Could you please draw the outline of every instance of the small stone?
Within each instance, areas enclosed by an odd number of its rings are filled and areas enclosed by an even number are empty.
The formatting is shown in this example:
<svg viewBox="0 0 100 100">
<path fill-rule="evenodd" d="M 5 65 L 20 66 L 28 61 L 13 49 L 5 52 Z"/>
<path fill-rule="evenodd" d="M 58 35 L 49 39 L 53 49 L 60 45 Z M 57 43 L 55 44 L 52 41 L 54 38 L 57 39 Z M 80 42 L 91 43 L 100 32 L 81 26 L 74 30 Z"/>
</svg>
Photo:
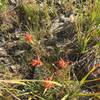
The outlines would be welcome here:
<svg viewBox="0 0 100 100">
<path fill-rule="evenodd" d="M 2 47 L 0 49 L 0 56 L 7 56 L 7 54 L 6 50 Z"/>
</svg>

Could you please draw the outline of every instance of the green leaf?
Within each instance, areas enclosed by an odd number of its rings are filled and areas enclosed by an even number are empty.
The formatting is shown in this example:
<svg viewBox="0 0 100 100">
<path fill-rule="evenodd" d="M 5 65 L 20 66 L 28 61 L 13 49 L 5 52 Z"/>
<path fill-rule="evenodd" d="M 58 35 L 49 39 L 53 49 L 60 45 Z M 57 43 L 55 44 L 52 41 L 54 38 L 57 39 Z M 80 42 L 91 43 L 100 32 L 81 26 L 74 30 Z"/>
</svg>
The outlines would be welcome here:
<svg viewBox="0 0 100 100">
<path fill-rule="evenodd" d="M 87 79 L 87 78 L 95 69 L 95 67 L 93 67 L 88 74 L 85 75 L 80 82 L 80 85 L 84 84 L 86 79 Z"/>
<path fill-rule="evenodd" d="M 69 94 L 68 94 L 64 96 L 61 100 L 66 100 L 69 96 Z"/>
</svg>

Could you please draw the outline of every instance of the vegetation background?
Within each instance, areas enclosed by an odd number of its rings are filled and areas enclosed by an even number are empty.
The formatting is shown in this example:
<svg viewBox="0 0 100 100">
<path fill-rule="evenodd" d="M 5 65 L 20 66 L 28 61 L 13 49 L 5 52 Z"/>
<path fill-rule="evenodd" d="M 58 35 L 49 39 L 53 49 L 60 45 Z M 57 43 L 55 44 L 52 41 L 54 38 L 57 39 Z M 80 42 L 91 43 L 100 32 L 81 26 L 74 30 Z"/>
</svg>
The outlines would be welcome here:
<svg viewBox="0 0 100 100">
<path fill-rule="evenodd" d="M 0 100 L 100 100 L 100 0 L 0 0 Z"/>
</svg>

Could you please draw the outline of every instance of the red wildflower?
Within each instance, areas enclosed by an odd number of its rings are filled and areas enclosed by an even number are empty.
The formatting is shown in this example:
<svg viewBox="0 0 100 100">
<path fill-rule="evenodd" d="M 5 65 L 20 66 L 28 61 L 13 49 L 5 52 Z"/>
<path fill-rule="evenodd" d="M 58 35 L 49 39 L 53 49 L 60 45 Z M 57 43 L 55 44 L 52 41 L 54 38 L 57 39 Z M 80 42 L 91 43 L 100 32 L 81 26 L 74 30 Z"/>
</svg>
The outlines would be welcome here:
<svg viewBox="0 0 100 100">
<path fill-rule="evenodd" d="M 25 34 L 25 37 L 24 37 L 26 41 L 27 42 L 32 43 L 33 42 L 32 37 L 32 35 L 30 34 Z"/>
<path fill-rule="evenodd" d="M 44 80 L 44 85 L 45 89 L 49 89 L 53 87 L 55 85 L 52 83 L 48 81 L 52 81 L 52 77 L 49 77 Z"/>
<path fill-rule="evenodd" d="M 68 60 L 67 62 L 65 61 L 61 58 L 60 59 L 57 63 L 57 66 L 61 68 L 66 68 L 70 63 Z"/>
<path fill-rule="evenodd" d="M 42 61 L 38 58 L 39 59 L 33 59 L 31 63 L 33 67 L 40 65 L 42 65 Z"/>
</svg>

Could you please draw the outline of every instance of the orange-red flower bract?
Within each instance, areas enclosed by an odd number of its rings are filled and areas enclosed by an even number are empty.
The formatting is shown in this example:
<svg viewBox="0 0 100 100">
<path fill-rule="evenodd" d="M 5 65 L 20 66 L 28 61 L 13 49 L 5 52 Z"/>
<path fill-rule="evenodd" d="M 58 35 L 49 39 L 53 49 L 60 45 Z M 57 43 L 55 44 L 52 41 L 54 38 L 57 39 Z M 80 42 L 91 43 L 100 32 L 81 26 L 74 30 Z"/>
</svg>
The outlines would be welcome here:
<svg viewBox="0 0 100 100">
<path fill-rule="evenodd" d="M 41 60 L 39 59 L 33 59 L 31 63 L 33 67 L 35 67 L 39 65 L 42 65 L 43 64 Z"/>
<path fill-rule="evenodd" d="M 44 80 L 44 85 L 45 89 L 49 89 L 53 87 L 55 85 L 52 83 L 48 81 L 52 81 L 52 77 L 49 77 Z"/>
<path fill-rule="evenodd" d="M 61 57 L 60 59 L 57 63 L 57 66 L 61 68 L 65 68 L 66 66 L 65 67 L 66 63 Z"/>
<path fill-rule="evenodd" d="M 33 39 L 32 41 L 32 35 L 30 34 L 25 34 L 25 38 L 24 36 L 26 42 L 32 43 Z"/>
</svg>

